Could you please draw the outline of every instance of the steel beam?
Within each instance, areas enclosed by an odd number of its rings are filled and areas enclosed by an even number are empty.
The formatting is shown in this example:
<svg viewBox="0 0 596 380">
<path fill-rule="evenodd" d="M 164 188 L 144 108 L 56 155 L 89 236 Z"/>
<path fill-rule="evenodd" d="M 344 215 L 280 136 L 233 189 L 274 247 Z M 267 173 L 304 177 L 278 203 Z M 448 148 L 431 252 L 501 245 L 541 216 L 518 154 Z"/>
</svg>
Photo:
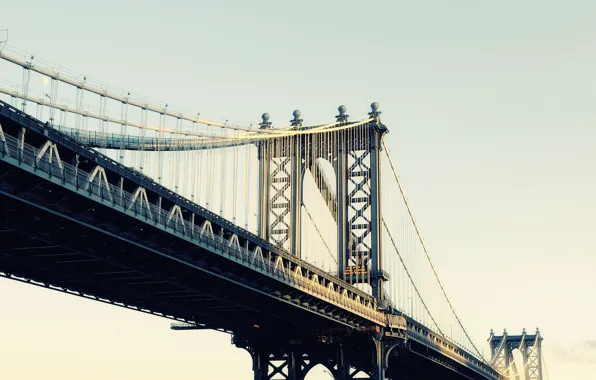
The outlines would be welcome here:
<svg viewBox="0 0 596 380">
<path fill-rule="evenodd" d="M 290 232 L 290 251 L 294 256 L 301 257 L 301 208 L 303 200 L 303 156 L 302 141 L 300 136 L 292 138 L 291 147 L 291 179 Z"/>
<path fill-rule="evenodd" d="M 258 208 L 257 212 L 258 236 L 262 239 L 269 242 L 270 238 L 270 175 L 271 143 L 268 141 L 263 141 L 258 144 L 258 159 L 259 163 L 258 170 Z"/>
<path fill-rule="evenodd" d="M 338 277 L 345 281 L 345 269 L 347 265 L 348 246 L 348 242 L 351 234 L 349 230 L 347 221 L 348 217 L 347 202 L 348 181 L 347 180 L 347 160 L 348 162 L 347 147 L 340 143 L 338 150 L 338 154 L 335 167 L 337 196 L 337 237 L 338 241 L 337 245 L 338 271 Z M 340 135 L 340 141 L 346 140 L 344 136 Z"/>
<path fill-rule="evenodd" d="M 380 237 L 381 219 L 381 212 L 380 205 L 381 201 L 380 190 L 380 163 L 379 156 L 381 145 L 381 141 L 383 132 L 379 129 L 380 123 L 377 115 L 377 120 L 371 125 L 370 132 L 370 196 L 371 218 L 370 224 L 371 230 L 371 258 L 371 280 L 372 294 L 377 300 L 381 300 L 384 296 L 383 290 L 382 261 L 382 249 Z M 377 111 L 373 106 L 373 114 Z"/>
</svg>

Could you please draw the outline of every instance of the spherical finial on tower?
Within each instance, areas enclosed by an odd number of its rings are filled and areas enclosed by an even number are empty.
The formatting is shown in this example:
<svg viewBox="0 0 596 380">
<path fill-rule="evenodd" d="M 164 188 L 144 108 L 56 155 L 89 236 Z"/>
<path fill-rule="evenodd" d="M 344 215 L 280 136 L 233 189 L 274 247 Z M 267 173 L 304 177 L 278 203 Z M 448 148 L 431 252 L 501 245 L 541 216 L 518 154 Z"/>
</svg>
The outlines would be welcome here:
<svg viewBox="0 0 596 380">
<path fill-rule="evenodd" d="M 304 120 L 300 119 L 301 113 L 299 110 L 294 110 L 293 113 L 294 118 L 291 121 L 291 125 L 294 126 L 302 126 L 302 121 Z"/>
<path fill-rule="evenodd" d="M 259 122 L 259 126 L 261 129 L 270 128 L 272 123 L 269 121 L 270 117 L 269 113 L 263 113 L 261 117 L 262 117 L 262 120 L 260 124 Z"/>
<path fill-rule="evenodd" d="M 379 111 L 379 103 L 377 102 L 373 102 L 371 105 L 371 111 L 369 114 L 369 116 L 374 117 L 378 117 L 381 113 L 381 111 Z"/>
<path fill-rule="evenodd" d="M 338 111 L 339 113 L 336 117 L 337 122 L 344 122 L 348 120 L 349 115 L 346 114 L 346 108 L 343 104 L 338 107 Z"/>
</svg>

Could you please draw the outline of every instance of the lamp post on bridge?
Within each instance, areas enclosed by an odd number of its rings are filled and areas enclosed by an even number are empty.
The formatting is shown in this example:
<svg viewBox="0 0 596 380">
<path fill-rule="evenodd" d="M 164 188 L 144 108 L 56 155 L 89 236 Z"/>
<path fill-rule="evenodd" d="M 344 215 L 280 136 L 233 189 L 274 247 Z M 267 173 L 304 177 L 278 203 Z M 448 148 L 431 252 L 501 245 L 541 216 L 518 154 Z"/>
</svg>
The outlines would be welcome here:
<svg viewBox="0 0 596 380">
<path fill-rule="evenodd" d="M 50 114 L 49 123 L 52 127 L 54 126 L 53 117 L 53 104 L 52 97 L 46 93 L 43 95 L 49 99 L 50 103 L 49 108 L 50 106 Z"/>
<path fill-rule="evenodd" d="M 371 105 L 371 111 L 369 115 L 373 120 L 369 129 L 370 137 L 369 147 L 370 161 L 370 197 L 371 219 L 371 258 L 372 266 L 370 276 L 373 296 L 380 301 L 384 299 L 383 284 L 388 278 L 382 266 L 381 226 L 381 203 L 380 180 L 381 173 L 380 168 L 380 154 L 383 135 L 389 130 L 380 122 L 380 118 L 379 103 L 373 102 Z"/>
</svg>

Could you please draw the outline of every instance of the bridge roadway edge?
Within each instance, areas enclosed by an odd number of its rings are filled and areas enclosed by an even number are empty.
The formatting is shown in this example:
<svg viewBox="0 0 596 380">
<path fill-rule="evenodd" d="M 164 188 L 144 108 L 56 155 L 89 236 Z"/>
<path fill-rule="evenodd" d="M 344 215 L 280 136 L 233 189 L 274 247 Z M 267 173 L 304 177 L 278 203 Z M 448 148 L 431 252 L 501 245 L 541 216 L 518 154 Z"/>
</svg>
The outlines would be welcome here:
<svg viewBox="0 0 596 380">
<path fill-rule="evenodd" d="M 303 305 L 299 305 L 295 304 L 297 299 L 300 303 L 304 303 L 304 298 L 300 298 L 300 297 L 295 298 L 295 295 L 292 295 L 292 292 L 295 292 L 295 289 L 290 289 L 289 293 L 290 295 L 289 299 L 286 299 L 282 297 L 279 297 L 274 301 L 278 303 L 280 302 L 289 305 L 291 312 L 289 312 L 285 315 L 289 315 L 289 319 L 291 320 L 293 314 L 296 314 L 296 309 L 300 309 Z M 342 326 L 350 325 L 350 323 L 343 323 L 346 321 L 342 321 L 342 318 L 338 318 L 337 316 L 333 316 L 333 313 L 331 313 L 331 318 L 326 311 L 326 315 L 324 315 L 324 319 L 328 320 L 329 326 Z M 25 191 L 29 193 L 29 195 L 33 195 L 37 196 L 40 194 L 35 194 L 35 191 L 39 190 L 41 188 L 38 186 L 44 187 L 44 185 L 53 180 L 55 183 L 57 178 L 51 178 L 51 176 L 48 178 L 43 178 L 41 179 L 43 180 L 36 184 L 36 189 L 38 189 L 32 192 L 29 188 Z M 231 278 L 229 277 L 229 273 L 217 274 L 219 273 L 210 273 L 210 276 L 217 277 L 219 276 L 221 280 L 226 280 L 224 281 L 230 282 Z M 52 189 L 55 189 L 53 194 L 57 194 L 60 193 L 60 189 L 63 191 L 72 191 L 72 189 L 66 189 L 66 187 L 62 184 L 53 184 L 56 186 Z M 129 215 L 127 220 L 125 221 L 120 220 L 119 222 L 123 225 L 129 225 L 133 224 L 130 219 L 130 215 Z M 252 297 L 254 300 L 254 295 L 252 295 L 252 291 L 257 293 L 261 292 L 262 293 L 259 289 L 255 288 L 251 288 L 251 293 L 250 291 L 251 296 L 246 295 L 249 300 Z M 7 198 L 10 198 L 10 196 L 6 196 L 9 194 L 4 190 L 3 189 L 3 194 L 2 201 L 5 202 Z M 267 286 L 274 287 L 279 287 L 279 281 L 273 283 L 275 284 L 271 286 L 271 282 L 269 282 L 264 286 L 267 287 Z M 213 328 L 214 328 L 222 330 L 231 331 L 224 326 L 225 327 L 213 325 L 212 324 Z M 172 235 L 172 231 L 161 231 L 160 233 L 164 235 Z M 43 176 L 40 176 L 41 172 L 38 169 L 37 173 L 29 173 L 31 174 L 40 178 Z M 7 156 L 3 157 L 3 165 L 6 165 L 7 161 L 12 157 L 5 157 Z M 156 229 L 155 226 L 150 226 L 146 224 L 142 225 L 145 226 L 147 230 L 150 230 L 151 228 Z M 45 199 L 43 205 L 52 204 L 51 199 L 49 199 L 49 201 Z M 128 231 L 128 233 L 133 235 L 139 233 L 138 229 L 137 231 Z M 144 250 L 148 251 L 152 251 L 152 249 L 153 248 L 144 246 L 143 249 Z M 5 185 L 7 177 L 3 177 L 2 182 L 0 182 L 0 184 Z M 88 199 L 87 201 L 93 202 L 97 202 L 102 200 L 99 198 L 95 200 Z M 200 321 L 195 321 L 191 319 L 187 318 L 183 318 L 181 319 L 186 320 L 192 322 L 199 322 L 200 324 Z M 89 257 L 93 257 L 93 255 L 88 252 L 86 252 L 85 256 Z M 93 226 L 89 224 L 86 228 L 88 229 L 97 225 L 97 223 L 96 222 Z M 259 284 L 259 282 L 263 283 L 268 282 L 261 279 L 255 283 Z M 304 314 L 299 314 L 300 316 L 299 320 L 304 320 L 303 315 Z M 89 202 L 89 204 L 85 204 L 84 207 L 92 208 Z M 74 221 L 74 220 L 71 222 L 80 224 L 81 220 Z M 30 205 L 39 208 L 39 204 L 32 204 Z M 359 326 L 352 323 L 351 326 L 352 329 L 357 326 Z M 74 250 L 84 251 L 84 249 L 82 248 L 78 248 Z M 311 314 L 312 310 L 308 310 L 308 311 L 305 315 Z M 114 303 L 118 302 L 118 300 L 112 300 L 109 302 Z M 7 175 L 6 174 L 4 166 L 3 167 L 3 175 Z M 89 155 L 88 157 L 92 159 L 94 158 L 94 155 Z M 267 297 L 270 298 L 276 298 L 271 296 L 271 294 L 268 294 Z M 125 216 L 120 216 L 117 218 L 125 219 Z M 179 242 L 178 243 L 174 243 L 174 248 L 175 246 L 176 245 L 181 245 Z M 114 264 L 121 265 L 122 265 L 121 261 Z M 482 376 L 484 377 L 477 377 L 480 378 L 492 378 L 490 377 Z M 24 199 L 22 199 L 18 201 L 22 204 Z M 64 214 L 59 217 L 64 220 Z M 271 306 L 272 309 L 275 310 L 276 306 Z M 225 258 L 229 261 L 230 260 L 230 256 Z M 260 322 L 257 317 L 254 321 Z M 204 256 L 200 259 L 204 260 L 206 256 Z M 145 259 L 141 254 L 139 257 Z M 305 318 L 308 320 L 312 320 L 312 318 Z M 248 310 L 247 305 L 243 306 Z M 22 177 L 22 172 L 18 175 Z M 91 218 L 90 222 L 93 222 L 93 218 Z M 106 230 L 101 233 L 106 234 Z M 152 231 L 152 233 L 156 234 L 156 231 Z M 282 313 L 281 311 L 279 315 L 283 315 L 283 311 Z M 5 209 L 4 204 L 3 202 L 3 210 Z M 137 293 L 133 296 L 138 297 Z M 203 295 L 201 296 L 204 297 L 208 297 L 208 294 L 207 296 Z M 130 300 L 124 300 L 126 301 L 130 303 Z M 163 236 L 158 239 L 157 240 L 161 239 L 164 237 Z M 167 313 L 163 313 L 164 315 L 167 316 Z M 3 222 L 5 219 L 3 214 L 3 216 Z M 141 236 L 136 237 L 141 239 Z M 183 264 L 188 265 L 188 262 Z M 201 268 L 194 268 L 197 269 L 201 270 Z M 223 307 L 220 305 L 216 306 L 219 307 Z M 320 324 L 320 321 L 315 323 Z M 4 121 L 2 125 L 6 124 Z M 221 310 L 225 310 L 225 306 L 224 309 L 218 309 Z M 39 202 L 41 199 L 36 200 Z M 22 192 L 25 189 L 21 189 Z M 49 226 L 52 223 L 48 223 Z M 172 246 L 170 246 L 170 249 L 172 249 Z M 154 248 L 153 251 L 157 251 Z M 170 253 L 170 259 L 172 258 Z M 237 284 L 241 286 L 243 285 L 241 284 Z M 318 321 L 317 317 L 315 319 Z M 213 248 L 211 247 L 206 247 L 209 248 Z M 280 308 L 278 307 L 277 307 L 278 310 Z M 15 198 L 13 197 L 13 199 L 17 199 Z M 31 202 L 29 203 L 33 203 L 35 202 Z M 98 239 L 98 241 L 100 240 L 102 239 Z M 246 273 L 242 274 L 246 275 Z M 237 314 L 238 310 L 236 310 Z M 257 324 L 259 323 L 255 323 L 253 324 Z M 78 206 L 82 206 L 82 203 L 81 205 Z M 5 259 L 4 255 L 3 258 Z M 259 303 L 260 301 L 256 302 Z M 59 141 L 56 142 L 59 143 Z M 44 195 L 47 196 L 47 194 Z M 76 202 L 80 202 L 80 200 L 79 201 Z M 25 215 L 25 213 L 22 214 Z M 130 242 L 127 243 L 130 244 Z M 202 248 L 205 249 L 205 247 Z M 213 256 L 212 253 L 211 256 Z M 214 266 L 217 267 L 217 265 Z M 46 191 L 47 193 L 47 188 Z M 3 213 L 4 215 L 4 210 Z M 167 240 L 169 239 L 164 239 Z M 160 252 L 155 252 L 158 253 Z M 243 313 L 244 315 L 244 310 Z"/>
</svg>

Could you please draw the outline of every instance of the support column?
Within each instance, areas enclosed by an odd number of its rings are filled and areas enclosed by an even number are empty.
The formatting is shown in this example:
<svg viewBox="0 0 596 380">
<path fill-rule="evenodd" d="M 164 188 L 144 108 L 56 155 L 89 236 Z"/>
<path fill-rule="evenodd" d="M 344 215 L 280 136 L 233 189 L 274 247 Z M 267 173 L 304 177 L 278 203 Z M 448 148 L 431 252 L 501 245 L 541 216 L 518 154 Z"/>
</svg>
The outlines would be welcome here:
<svg viewBox="0 0 596 380">
<path fill-rule="evenodd" d="M 17 146 L 19 158 L 19 161 L 22 161 L 23 157 L 23 152 L 25 143 L 25 139 L 26 129 L 24 128 L 20 128 L 19 130 L 18 137 Z M 24 108 L 25 106 L 25 102 L 23 106 Z"/>
<path fill-rule="evenodd" d="M 525 379 L 529 379 L 529 375 L 528 360 L 528 343 L 526 339 L 526 331 L 524 327 L 522 334 L 522 338 L 521 343 L 519 348 L 522 355 L 523 364 L 524 372 Z"/>
<path fill-rule="evenodd" d="M 271 154 L 270 149 L 271 143 L 267 140 L 258 142 L 258 159 L 259 163 L 258 170 L 258 191 L 257 230 L 258 236 L 267 241 L 271 240 L 270 239 L 270 180 L 271 176 L 270 167 Z M 260 124 L 260 129 L 267 129 L 271 128 L 271 122 L 269 122 L 270 115 L 267 113 L 262 114 L 262 121 Z"/>
<path fill-rule="evenodd" d="M 288 353 L 287 364 L 288 369 L 287 378 L 289 380 L 303 380 L 300 362 L 296 357 L 296 352 L 292 351 Z"/>
<path fill-rule="evenodd" d="M 301 257 L 301 208 L 303 200 L 302 168 L 303 156 L 302 137 L 299 135 L 292 137 L 291 148 L 291 179 L 290 232 L 290 253 L 295 256 Z M 298 109 L 293 112 L 294 119 L 291 121 L 291 125 L 296 128 L 301 128 L 303 120 L 299 118 L 301 114 Z"/>
<path fill-rule="evenodd" d="M 510 373 L 510 366 L 511 362 L 510 360 L 512 356 L 510 348 L 508 343 L 506 343 L 503 349 L 504 351 L 503 356 L 504 354 L 504 365 L 506 372 L 507 375 L 511 374 Z"/>
<path fill-rule="evenodd" d="M 0 126 L 0 155 L 4 155 L 6 152 L 7 154 L 9 153 L 7 144 L 2 127 L 1 123 Z"/>
<path fill-rule="evenodd" d="M 253 368 L 254 380 L 269 380 L 268 373 L 268 366 L 269 368 L 268 359 L 268 354 L 262 351 L 257 351 L 255 352 L 250 352 L 252 358 Z"/>
<path fill-rule="evenodd" d="M 299 354 L 293 351 L 288 352 L 281 360 L 279 356 L 275 359 L 271 357 L 268 351 L 264 350 L 248 350 L 251 354 L 253 366 L 253 376 L 254 380 L 271 380 L 279 378 L 282 378 L 286 380 L 304 380 L 305 376 L 302 364 L 303 364 Z"/>
<path fill-rule="evenodd" d="M 542 354 L 541 343 L 543 338 L 542 338 L 539 330 L 537 327 L 536 332 L 536 337 L 534 345 L 535 345 L 534 350 L 536 350 L 536 352 L 538 363 L 538 375 L 539 379 L 543 379 L 542 370 Z"/>
<path fill-rule="evenodd" d="M 345 268 L 347 263 L 348 245 L 350 234 L 349 227 L 347 221 L 348 215 L 347 204 L 348 198 L 347 193 L 348 189 L 347 176 L 348 165 L 347 144 L 345 133 L 338 134 L 339 141 L 337 142 L 338 146 L 335 169 L 336 179 L 337 215 L 337 232 L 338 244 L 337 242 L 338 274 L 339 278 L 345 280 Z M 338 108 L 340 114 L 335 118 L 339 122 L 346 123 L 349 116 L 345 114 L 346 109 L 344 105 Z"/>
<path fill-rule="evenodd" d="M 334 375 L 336 380 L 350 380 L 350 365 L 345 352 L 344 348 L 341 344 L 338 349 L 337 358 L 337 371 Z"/>
<path fill-rule="evenodd" d="M 370 133 L 370 181 L 371 215 L 371 280 L 372 294 L 378 301 L 382 300 L 384 296 L 383 289 L 383 283 L 386 279 L 382 267 L 382 249 L 380 236 L 381 224 L 380 171 L 380 157 L 382 137 L 387 130 L 380 122 L 380 111 L 378 111 L 379 106 L 376 102 L 371 104 L 372 111 L 368 114 L 375 120 L 371 123 Z"/>
<path fill-rule="evenodd" d="M 371 378 L 373 380 L 385 380 L 385 373 L 387 365 L 386 360 L 386 346 L 383 341 L 380 340 L 378 336 L 373 339 L 375 351 L 374 356 L 373 370 Z"/>
</svg>

